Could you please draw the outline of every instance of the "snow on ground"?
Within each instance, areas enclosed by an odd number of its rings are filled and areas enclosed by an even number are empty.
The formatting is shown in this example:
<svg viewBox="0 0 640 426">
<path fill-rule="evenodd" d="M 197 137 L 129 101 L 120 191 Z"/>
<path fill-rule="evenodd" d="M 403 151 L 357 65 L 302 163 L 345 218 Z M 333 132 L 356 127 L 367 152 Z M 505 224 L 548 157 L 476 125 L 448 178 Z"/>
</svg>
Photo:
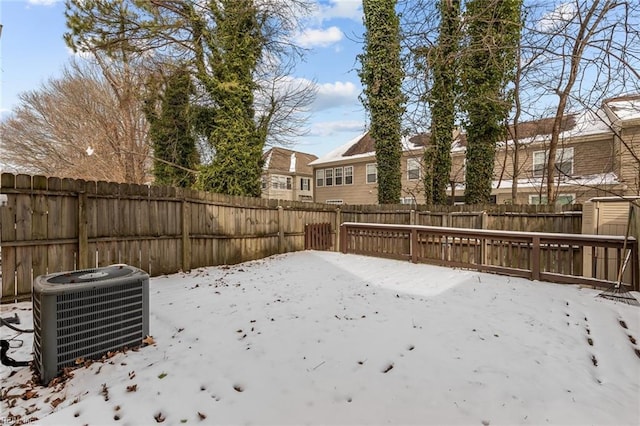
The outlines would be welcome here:
<svg viewBox="0 0 640 426">
<path fill-rule="evenodd" d="M 329 252 L 303 251 L 228 267 L 215 267 L 150 279 L 150 327 L 155 343 L 75 370 L 71 379 L 50 388 L 28 385 L 32 375 L 28 368 L 12 369 L 2 366 L 2 417 L 24 416 L 28 410 L 43 425 L 121 425 L 184 424 L 359 425 L 363 424 L 482 425 L 640 425 L 640 308 L 596 297 L 601 291 L 410 263 Z M 3 319 L 17 311 L 23 328 L 31 325 L 30 304 L 2 305 Z M 31 335 L 21 334 L 11 344 L 25 343 L 8 354 L 18 360 L 30 358 Z M 3 338 L 14 337 L 3 326 Z"/>
</svg>

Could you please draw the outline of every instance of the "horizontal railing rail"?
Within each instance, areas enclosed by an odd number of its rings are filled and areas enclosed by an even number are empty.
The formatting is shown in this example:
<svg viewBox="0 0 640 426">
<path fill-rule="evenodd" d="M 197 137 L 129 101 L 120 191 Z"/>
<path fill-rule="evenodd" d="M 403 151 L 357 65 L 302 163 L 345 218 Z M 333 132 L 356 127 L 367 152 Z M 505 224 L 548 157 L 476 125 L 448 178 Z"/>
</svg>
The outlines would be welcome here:
<svg viewBox="0 0 640 426">
<path fill-rule="evenodd" d="M 346 222 L 341 225 L 340 238 L 340 248 L 341 252 L 409 260 L 415 263 L 428 263 L 444 266 L 465 268 L 558 283 L 581 284 L 599 287 L 609 287 L 621 279 L 622 283 L 634 290 L 639 290 L 639 275 L 638 244 L 636 238 L 617 236 L 524 232 L 409 225 L 393 225 Z M 625 264 L 626 253 L 630 253 L 629 262 Z"/>
</svg>

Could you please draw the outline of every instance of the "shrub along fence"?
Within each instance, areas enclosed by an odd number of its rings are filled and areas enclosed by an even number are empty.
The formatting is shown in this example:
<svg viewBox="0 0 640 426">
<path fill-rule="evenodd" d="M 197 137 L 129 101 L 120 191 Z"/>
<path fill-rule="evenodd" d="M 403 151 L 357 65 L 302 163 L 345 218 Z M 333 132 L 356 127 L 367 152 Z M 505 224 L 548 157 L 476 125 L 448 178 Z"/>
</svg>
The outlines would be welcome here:
<svg viewBox="0 0 640 426">
<path fill-rule="evenodd" d="M 0 181 L 0 192 L 7 197 L 6 205 L 0 206 L 0 227 L 2 287 L 2 302 L 30 297 L 32 280 L 39 275 L 64 271 L 100 267 L 115 263 L 125 263 L 140 268 L 155 276 L 199 267 L 238 263 L 277 254 L 305 249 L 305 224 L 330 224 L 330 234 L 327 238 L 327 226 L 308 228 L 320 232 L 315 240 L 306 240 L 323 248 L 337 251 L 342 221 L 449 226 L 477 229 L 509 229 L 533 231 L 581 233 L 581 206 L 558 208 L 551 206 L 439 206 L 428 209 L 424 206 L 341 206 L 229 196 L 179 188 L 99 182 L 4 173 Z"/>
</svg>

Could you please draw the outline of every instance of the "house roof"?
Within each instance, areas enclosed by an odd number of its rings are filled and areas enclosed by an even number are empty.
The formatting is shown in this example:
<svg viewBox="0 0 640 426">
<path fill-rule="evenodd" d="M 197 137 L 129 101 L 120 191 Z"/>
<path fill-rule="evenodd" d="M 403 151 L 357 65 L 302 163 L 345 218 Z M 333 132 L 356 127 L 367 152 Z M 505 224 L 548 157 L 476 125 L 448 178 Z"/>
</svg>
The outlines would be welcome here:
<svg viewBox="0 0 640 426">
<path fill-rule="evenodd" d="M 308 165 L 319 157 L 312 154 L 305 153 L 278 147 L 274 147 L 263 153 L 263 162 L 264 160 L 263 170 L 270 172 L 289 174 L 312 174 L 312 168 Z"/>
<path fill-rule="evenodd" d="M 369 157 L 375 154 L 375 143 L 372 137 L 367 133 L 360 135 L 341 146 L 335 149 L 324 156 L 310 163 L 311 166 L 334 162 L 342 160 L 350 160 Z M 405 151 L 419 150 L 429 143 L 430 138 L 430 134 L 426 133 L 422 133 L 416 135 L 403 137 L 401 141 L 404 152 Z"/>
<path fill-rule="evenodd" d="M 623 121 L 630 120 L 636 120 L 640 119 L 640 94 L 631 94 L 609 99 L 604 102 L 604 103 L 609 109 L 618 119 Z"/>
<path fill-rule="evenodd" d="M 587 111 L 565 114 L 560 127 L 560 138 L 565 139 L 598 134 L 612 134 L 611 120 L 602 108 L 595 111 Z M 322 157 L 310 163 L 311 166 L 335 162 L 342 160 L 352 160 L 375 155 L 375 144 L 368 132 L 353 139 Z M 517 127 L 518 142 L 522 144 L 547 141 L 550 137 L 555 117 L 550 117 L 531 121 L 519 123 Z M 622 121 L 640 119 L 640 94 L 614 98 L 603 103 Z M 429 144 L 431 138 L 429 133 L 421 133 L 419 134 L 402 138 L 403 151 L 417 150 L 423 148 Z M 467 143 L 466 134 L 457 132 L 452 147 L 452 151 L 465 151 Z M 508 131 L 509 139 L 505 144 L 512 144 L 515 136 L 515 127 L 510 125 Z"/>
</svg>

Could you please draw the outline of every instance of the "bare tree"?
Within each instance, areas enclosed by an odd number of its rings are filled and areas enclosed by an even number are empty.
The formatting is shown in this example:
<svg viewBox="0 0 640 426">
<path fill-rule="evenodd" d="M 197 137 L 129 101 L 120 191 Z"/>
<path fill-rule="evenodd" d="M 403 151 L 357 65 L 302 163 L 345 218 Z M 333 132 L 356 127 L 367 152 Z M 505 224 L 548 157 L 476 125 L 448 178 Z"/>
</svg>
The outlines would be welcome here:
<svg viewBox="0 0 640 426">
<path fill-rule="evenodd" d="M 560 141 L 561 126 L 565 113 L 572 108 L 587 105 L 594 106 L 601 103 L 606 97 L 639 89 L 640 75 L 638 71 L 640 64 L 640 27 L 638 23 L 640 6 L 637 2 L 614 0 L 594 0 L 590 2 L 573 0 L 556 5 L 550 10 L 529 8 L 530 15 L 537 17 L 535 26 L 528 28 L 531 45 L 527 46 L 540 65 L 526 77 L 541 95 L 556 97 L 554 122 L 549 145 L 546 169 L 546 193 L 549 204 L 555 202 L 557 195 L 555 178 L 557 174 L 556 157 Z"/>
<path fill-rule="evenodd" d="M 49 80 L 38 89 L 20 94 L 20 103 L 10 116 L 0 124 L 0 130 L 3 142 L 3 158 L 27 171 L 53 176 L 138 183 L 149 181 L 148 168 L 149 147 L 147 143 L 148 125 L 138 103 L 137 96 L 144 79 L 137 73 L 126 73 L 106 61 L 102 64 L 72 62 L 64 71 L 60 78 Z"/>
</svg>

